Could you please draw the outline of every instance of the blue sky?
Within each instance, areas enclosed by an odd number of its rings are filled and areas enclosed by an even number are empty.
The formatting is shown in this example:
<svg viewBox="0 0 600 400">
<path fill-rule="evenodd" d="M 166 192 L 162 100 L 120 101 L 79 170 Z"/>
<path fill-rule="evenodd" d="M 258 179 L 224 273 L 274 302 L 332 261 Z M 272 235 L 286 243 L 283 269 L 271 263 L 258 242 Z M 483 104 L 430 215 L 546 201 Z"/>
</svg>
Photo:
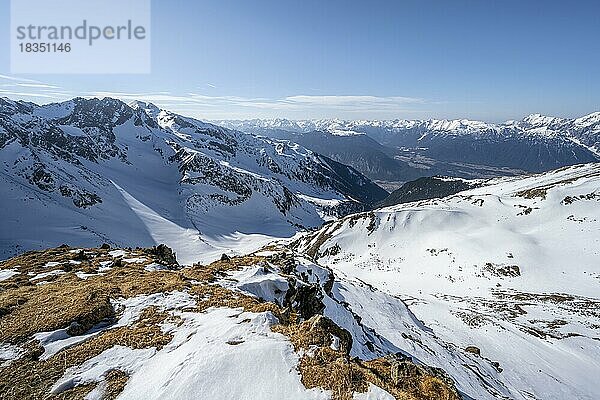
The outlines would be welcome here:
<svg viewBox="0 0 600 400">
<path fill-rule="evenodd" d="M 8 27 L 0 37 L 0 95 L 40 102 L 61 100 L 79 95 L 120 97 L 125 100 L 136 98 L 152 101 L 160 106 L 204 119 L 285 117 L 297 119 L 333 117 L 350 119 L 439 118 L 465 118 L 498 121 L 521 118 L 531 112 L 561 116 L 577 116 L 600 110 L 600 2 L 594 1 L 362 1 L 269 1 L 204 0 L 200 1 L 152 1 L 152 73 L 145 75 L 14 75 L 10 73 Z M 1 0 L 0 26 L 9 27 L 9 1 Z"/>
</svg>

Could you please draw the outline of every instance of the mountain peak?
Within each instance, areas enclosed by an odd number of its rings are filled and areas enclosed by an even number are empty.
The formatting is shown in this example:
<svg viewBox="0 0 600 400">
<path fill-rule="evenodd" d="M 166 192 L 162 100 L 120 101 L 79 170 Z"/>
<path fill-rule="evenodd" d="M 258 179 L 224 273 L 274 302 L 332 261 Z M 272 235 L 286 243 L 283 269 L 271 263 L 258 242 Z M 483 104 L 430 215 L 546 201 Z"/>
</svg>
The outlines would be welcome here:
<svg viewBox="0 0 600 400">
<path fill-rule="evenodd" d="M 538 113 L 534 113 L 529 115 L 521 121 L 525 123 L 535 127 L 544 126 L 549 126 L 553 124 L 563 122 L 565 119 L 557 117 L 543 115 Z"/>
<path fill-rule="evenodd" d="M 151 119 L 156 119 L 162 110 L 154 104 L 150 102 L 146 102 L 138 100 L 134 100 L 127 104 L 134 110 L 139 110 L 145 112 Z"/>
<path fill-rule="evenodd" d="M 576 126 L 585 127 L 587 127 L 598 124 L 600 123 L 600 111 L 596 112 L 594 112 L 576 119 L 574 121 Z"/>
<path fill-rule="evenodd" d="M 135 100 L 128 103 L 128 105 L 132 108 L 136 110 L 139 109 L 147 111 L 151 111 L 153 113 L 157 114 L 160 112 L 160 108 L 158 107 L 154 104 L 150 102 L 148 102 L 137 100 Z"/>
</svg>

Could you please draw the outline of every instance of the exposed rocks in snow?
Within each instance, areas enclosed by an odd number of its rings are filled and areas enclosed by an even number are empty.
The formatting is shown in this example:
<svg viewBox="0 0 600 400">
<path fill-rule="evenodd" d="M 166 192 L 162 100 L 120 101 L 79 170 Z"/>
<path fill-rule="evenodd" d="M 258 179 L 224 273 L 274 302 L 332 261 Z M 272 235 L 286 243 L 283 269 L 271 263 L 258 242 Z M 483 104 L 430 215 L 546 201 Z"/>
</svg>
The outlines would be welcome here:
<svg viewBox="0 0 600 400">
<path fill-rule="evenodd" d="M 500 265 L 493 263 L 487 262 L 484 267 L 484 270 L 490 273 L 495 276 L 500 277 L 517 277 L 521 275 L 520 268 L 516 265 Z"/>
<path fill-rule="evenodd" d="M 187 386 L 196 393 L 224 393 L 231 390 L 239 396 L 259 393 L 267 382 L 255 385 L 264 372 L 248 368 L 247 360 L 265 357 L 264 367 L 271 370 L 274 398 L 352 399 L 358 393 L 388 392 L 398 399 L 455 399 L 453 382 L 441 380 L 439 373 L 406 359 L 401 362 L 416 368 L 406 367 L 401 380 L 392 361 L 385 359 L 360 360 L 352 355 L 362 346 L 364 330 L 351 316 L 349 322 L 360 329 L 352 333 L 322 314 L 343 306 L 330 298 L 336 290 L 332 273 L 315 265 L 299 262 L 287 252 L 231 258 L 208 265 L 164 270 L 146 269 L 148 265 L 162 263 L 172 254 L 166 248 L 111 250 L 107 248 L 75 249 L 65 247 L 29 253 L 0 263 L 0 270 L 11 267 L 24 273 L 66 265 L 72 268 L 45 285 L 37 286 L 13 276 L 0 284 L 0 342 L 4 348 L 19 346 L 19 351 L 11 353 L 10 368 L 0 365 L 0 393 L 13 398 L 45 398 L 51 393 L 62 398 L 130 398 L 143 392 L 148 399 L 164 398 L 166 389 L 171 398 L 188 398 Z M 214 365 L 223 365 L 223 373 L 236 373 L 248 386 L 224 387 L 212 373 Z M 224 346 L 222 351 L 230 352 L 225 364 L 217 360 L 210 364 L 213 346 Z M 274 279 L 284 283 L 279 292 L 287 298 L 278 305 L 272 302 L 279 293 L 264 283 Z M 222 287 L 231 277 L 237 277 L 237 289 Z M 145 258 L 139 262 L 115 263 L 115 260 Z M 85 271 L 91 274 L 85 280 L 76 275 Z M 207 334 L 212 344 L 203 347 Z M 165 371 L 165 378 L 156 371 Z M 209 362 L 204 368 L 202 358 Z"/>
<path fill-rule="evenodd" d="M 389 372 L 393 385 L 409 392 L 413 391 L 415 398 L 423 398 L 454 399 L 459 400 L 460 396 L 454 387 L 453 381 L 443 370 L 416 364 L 405 357 L 397 354 L 388 356 L 381 361 L 372 361 L 371 364 L 384 364 L 389 363 Z M 392 387 L 388 391 L 395 392 Z"/>
<path fill-rule="evenodd" d="M 299 314 L 302 318 L 306 320 L 316 315 L 322 314 L 325 308 L 323 301 L 323 294 L 319 285 L 306 283 L 298 281 L 295 277 L 291 277 L 288 279 L 289 287 L 286 293 L 284 305 L 288 306 Z"/>
<path fill-rule="evenodd" d="M 398 399 L 436 399 L 457 400 L 461 399 L 452 381 L 443 371 L 419 365 L 401 355 L 391 355 L 366 361 L 349 357 L 352 346 L 352 336 L 323 315 L 317 315 L 297 326 L 276 326 L 275 329 L 289 336 L 296 350 L 303 353 L 299 367 L 305 387 L 322 387 L 331 391 L 335 400 L 348 400 L 353 398 L 353 394 L 366 392 L 371 384 L 376 385 Z"/>
<path fill-rule="evenodd" d="M 154 247 L 149 250 L 149 253 L 156 257 L 156 260 L 166 265 L 171 267 L 179 265 L 177 261 L 176 256 L 172 249 L 164 244 L 159 245 Z"/>
</svg>

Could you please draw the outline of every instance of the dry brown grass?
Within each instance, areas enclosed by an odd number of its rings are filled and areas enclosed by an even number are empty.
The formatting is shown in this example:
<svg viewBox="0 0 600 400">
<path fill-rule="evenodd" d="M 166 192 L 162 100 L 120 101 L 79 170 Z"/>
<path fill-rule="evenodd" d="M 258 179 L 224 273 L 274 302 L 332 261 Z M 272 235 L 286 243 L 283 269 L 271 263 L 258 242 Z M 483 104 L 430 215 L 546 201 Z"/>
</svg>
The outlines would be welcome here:
<svg viewBox="0 0 600 400">
<path fill-rule="evenodd" d="M 369 388 L 360 371 L 348 356 L 352 343 L 352 338 L 348 332 L 340 328 L 327 318 L 319 315 L 299 324 L 279 325 L 273 327 L 272 330 L 283 334 L 289 337 L 296 351 L 306 353 L 301 357 L 299 368 L 303 385 L 308 388 L 322 388 L 331 391 L 334 399 L 339 400 L 348 400 L 352 398 L 354 392 L 364 392 Z M 339 349 L 331 349 L 332 334 L 339 338 Z"/>
<path fill-rule="evenodd" d="M 104 392 L 101 400 L 115 400 L 118 396 L 124 389 L 129 377 L 125 372 L 118 370 L 112 370 L 107 373 L 104 383 Z M 100 384 L 93 383 L 92 384 L 80 385 L 65 391 L 57 395 L 48 397 L 48 400 L 79 400 L 84 398 L 95 388 Z"/>
<path fill-rule="evenodd" d="M 316 235 L 309 236 L 310 239 L 307 238 L 306 241 L 307 245 L 310 241 L 315 240 L 305 252 L 311 259 L 315 260 L 319 258 L 319 251 L 322 245 L 333 236 L 325 229 L 321 229 Z M 300 242 L 306 239 L 301 239 L 297 244 L 302 243 Z"/>
<path fill-rule="evenodd" d="M 226 261 L 219 260 L 207 265 L 194 264 L 186 273 L 186 275 L 203 282 L 212 282 L 217 279 L 226 276 L 228 272 L 242 269 L 242 267 L 254 265 L 266 260 L 266 257 L 262 257 L 253 255 L 238 257 L 234 257 Z"/>
<path fill-rule="evenodd" d="M 363 393 L 368 390 L 369 384 L 373 384 L 387 391 L 399 400 L 460 400 L 453 383 L 440 372 L 420 366 L 407 359 L 400 360 L 380 358 L 369 361 L 363 361 L 349 356 L 352 340 L 350 334 L 325 317 L 318 315 L 300 324 L 280 325 L 273 327 L 274 331 L 279 332 L 289 337 L 297 352 L 303 352 L 299 366 L 302 382 L 308 389 L 317 387 L 332 391 L 333 400 L 351 400 L 355 392 Z M 338 349 L 331 348 L 332 334 L 340 339 Z"/>
<path fill-rule="evenodd" d="M 516 193 L 515 196 L 521 197 L 527 199 L 541 198 L 542 200 L 546 199 L 547 191 L 550 188 L 546 187 L 540 187 L 536 188 L 526 189 Z"/>
<path fill-rule="evenodd" d="M 94 254 L 76 265 L 68 263 L 78 257 L 78 253 L 70 253 L 68 248 L 57 248 L 36 252 L 29 252 L 1 263 L 0 268 L 17 268 L 21 273 L 3 282 L 0 286 L 0 342 L 19 343 L 37 332 L 54 330 L 71 326 L 69 334 L 81 334 L 97 323 L 114 315 L 109 298 L 130 298 L 138 295 L 192 289 L 192 280 L 207 283 L 225 275 L 227 271 L 240 269 L 245 265 L 252 265 L 265 259 L 260 257 L 236 257 L 227 262 L 219 261 L 206 266 L 196 265 L 191 268 L 168 271 L 144 272 L 144 266 L 156 261 L 146 249 L 138 249 L 128 252 L 127 258 L 144 257 L 145 262 L 137 264 L 120 262 L 118 258 L 110 271 L 84 280 L 75 276 L 75 272 L 96 273 L 102 261 L 113 261 L 108 249 L 86 249 L 86 253 Z M 54 270 L 64 270 L 66 274 L 40 279 L 50 281 L 46 284 L 37 285 L 29 279 L 34 275 Z M 42 267 L 48 262 L 60 262 L 60 265 L 47 268 Z M 219 301 L 213 300 L 211 305 L 217 305 Z M 218 294 L 216 288 L 211 290 Z"/>
<path fill-rule="evenodd" d="M 371 382 L 386 390 L 396 398 L 423 400 L 460 400 L 460 396 L 456 390 L 452 381 L 443 371 L 414 363 L 412 360 L 401 357 L 392 356 L 390 357 L 384 357 L 369 361 L 361 362 L 362 366 L 368 370 L 367 376 L 375 380 L 369 382 Z"/>
<path fill-rule="evenodd" d="M 153 347 L 159 349 L 171 341 L 172 336 L 161 331 L 160 324 L 167 320 L 177 323 L 173 316 L 154 307 L 146 308 L 133 325 L 109 329 L 79 344 L 61 351 L 47 360 L 40 360 L 43 350 L 37 341 L 30 339 L 37 332 L 68 328 L 71 335 L 82 334 L 101 321 L 117 317 L 109 299 L 134 297 L 138 295 L 175 291 L 186 291 L 196 298 L 195 312 L 202 312 L 211 307 L 241 308 L 250 312 L 272 312 L 281 322 L 272 329 L 289 337 L 296 350 L 303 352 L 299 366 L 303 384 L 308 388 L 319 387 L 332 391 L 335 400 L 352 399 L 353 392 L 366 392 L 370 382 L 388 391 L 398 399 L 432 399 L 453 400 L 453 385 L 423 370 L 395 381 L 392 373 L 395 363 L 382 359 L 365 362 L 348 357 L 352 342 L 351 335 L 320 314 L 300 324 L 295 312 L 241 293 L 231 291 L 213 283 L 230 271 L 267 261 L 266 257 L 250 256 L 218 261 L 207 266 L 197 265 L 187 268 L 168 271 L 145 272 L 144 266 L 156 261 L 151 250 L 137 249 L 128 251 L 127 257 L 145 257 L 145 262 L 134 264 L 117 261 L 109 271 L 84 280 L 77 277 L 74 272 L 98 273 L 99 262 L 113 260 L 106 249 L 87 249 L 82 253 L 71 253 L 69 248 L 58 248 L 39 252 L 30 252 L 1 263 L 0 268 L 16 268 L 23 273 L 12 277 L 0 285 L 0 341 L 19 345 L 27 351 L 24 356 L 12 362 L 9 368 L 0 368 L 0 399 L 80 399 L 94 389 L 96 384 L 78 386 L 55 396 L 48 396 L 50 388 L 71 367 L 79 365 L 116 345 L 139 349 Z M 123 371 L 109 371 L 105 379 L 105 398 L 114 400 L 124 388 L 128 377 Z M 42 285 L 33 284 L 28 273 L 37 274 L 54 269 L 62 269 L 67 273 L 50 279 L 49 283 Z M 341 339 L 339 349 L 331 349 L 332 334 Z M 268 258 L 272 262 L 289 263 L 290 256 Z M 44 268 L 48 261 L 61 262 L 59 266 Z M 69 263 L 77 257 L 80 264 Z"/>
<path fill-rule="evenodd" d="M 566 185 L 574 182 L 581 178 L 587 177 L 591 177 L 600 176 L 600 172 L 596 171 L 590 171 L 570 178 L 566 178 L 558 181 L 553 182 L 549 184 L 541 186 L 523 190 L 516 193 L 515 192 L 515 196 L 522 197 L 528 199 L 540 198 L 545 201 L 547 194 L 548 190 L 562 185 Z M 560 168 L 554 172 L 562 170 Z"/>
<path fill-rule="evenodd" d="M 198 296 L 197 305 L 197 311 L 201 312 L 211 307 L 243 308 L 245 311 L 258 313 L 268 311 L 270 311 L 277 316 L 281 314 L 281 309 L 273 303 L 269 302 L 265 302 L 253 297 L 241 293 L 237 293 L 217 285 L 195 285 L 190 291 L 190 293 Z"/>
<path fill-rule="evenodd" d="M 34 333 L 71 327 L 70 334 L 81 334 L 99 322 L 115 315 L 110 302 L 110 298 L 128 298 L 143 294 L 181 290 L 192 286 L 181 273 L 175 273 L 159 271 L 151 273 L 145 272 L 140 268 L 124 267 L 112 270 L 105 275 L 83 280 L 72 274 L 66 274 L 45 285 L 21 286 L 11 290 L 6 290 L 0 293 L 0 342 L 20 343 Z"/>
<path fill-rule="evenodd" d="M 0 321 L 0 342 L 20 343 L 36 332 L 49 331 L 67 327 L 71 324 L 77 324 L 84 332 L 105 318 L 113 316 L 114 312 L 109 300 L 109 295 L 113 293 L 112 288 L 90 282 L 76 282 L 76 278 L 65 278 L 46 285 L 36 286 L 24 286 L 0 293 L 0 311 L 3 315 Z"/>
<path fill-rule="evenodd" d="M 0 377 L 0 399 L 40 399 L 47 398 L 51 387 L 57 380 L 61 378 L 68 368 L 79 365 L 116 345 L 126 346 L 135 349 L 154 347 L 160 349 L 173 338 L 160 330 L 159 324 L 166 319 L 167 314 L 158 312 L 155 308 L 148 308 L 142 313 L 137 321 L 131 326 L 117 328 L 109 330 L 82 343 L 62 351 L 47 360 L 40 360 L 39 357 L 43 351 L 35 342 L 28 342 L 29 348 L 27 354 L 22 358 L 11 363 L 9 368 L 3 368 Z M 95 385 L 87 385 L 83 388 L 76 387 L 57 396 L 54 398 L 83 398 Z"/>
<path fill-rule="evenodd" d="M 257 257 L 234 258 L 227 262 L 220 261 L 207 266 L 197 265 L 191 268 L 168 271 L 145 272 L 144 266 L 161 260 L 154 259 L 151 251 L 140 249 L 128 251 L 126 258 L 144 257 L 145 261 L 141 263 L 126 263 L 117 259 L 112 268 L 104 273 L 84 280 L 77 277 L 74 272 L 97 273 L 101 261 L 113 261 L 108 249 L 86 249 L 83 254 L 69 252 L 70 248 L 62 247 L 44 251 L 30 252 L 3 262 L 0 268 L 15 268 L 22 273 L 12 277 L 0 286 L 0 341 L 19 345 L 27 350 L 25 356 L 11 363 L 10 368 L 3 368 L 0 377 L 0 399 L 37 399 L 46 398 L 51 387 L 64 373 L 70 367 L 81 364 L 115 345 L 137 348 L 155 347 L 159 349 L 171 340 L 171 335 L 162 333 L 158 325 L 169 316 L 151 307 L 144 310 L 135 325 L 110 329 L 80 344 L 62 351 L 45 361 L 39 360 L 43 350 L 31 337 L 34 333 L 66 328 L 71 335 L 83 334 L 99 322 L 116 318 L 110 299 L 129 298 L 139 295 L 184 290 L 198 298 L 197 312 L 212 307 L 242 307 L 249 311 L 259 312 L 268 310 L 280 315 L 278 308 L 274 304 L 261 302 L 255 298 L 236 293 L 209 283 L 225 273 L 263 260 Z M 81 399 L 96 385 L 85 385 L 66 391 L 55 397 L 62 399 Z M 30 281 L 30 276 L 60 268 L 65 274 L 46 278 L 50 282 L 39 286 Z M 127 379 L 121 373 L 120 378 L 113 381 L 107 378 L 109 399 L 119 393 Z M 60 265 L 44 268 L 47 262 L 60 262 Z M 73 265 L 70 260 L 81 261 Z M 195 286 L 192 281 L 199 281 Z"/>
</svg>

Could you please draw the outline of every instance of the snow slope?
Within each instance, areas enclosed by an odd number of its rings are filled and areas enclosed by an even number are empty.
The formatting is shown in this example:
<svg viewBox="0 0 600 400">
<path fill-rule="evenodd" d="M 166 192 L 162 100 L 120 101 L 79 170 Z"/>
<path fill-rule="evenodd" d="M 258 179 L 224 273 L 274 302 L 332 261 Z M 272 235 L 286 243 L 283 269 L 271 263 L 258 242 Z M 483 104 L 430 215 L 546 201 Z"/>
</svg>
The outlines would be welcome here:
<svg viewBox="0 0 600 400">
<path fill-rule="evenodd" d="M 600 295 L 600 164 L 587 164 L 522 178 L 503 178 L 492 181 L 490 185 L 457 194 L 448 198 L 410 203 L 347 217 L 326 225 L 318 232 L 307 235 L 298 242 L 296 250 L 308 253 L 346 279 L 366 283 L 385 293 L 402 298 L 416 315 L 442 340 L 480 353 L 479 358 L 497 362 L 500 371 L 494 376 L 508 391 L 502 396 L 521 399 L 597 399 L 600 393 L 594 377 L 600 376 Z M 393 312 L 369 312 L 378 328 L 393 324 L 389 320 Z"/>
<path fill-rule="evenodd" d="M 105 374 L 112 369 L 118 369 L 131 374 L 124 391 L 119 395 L 118 399 L 190 399 L 194 398 L 221 399 L 330 399 L 329 395 L 321 390 L 308 390 L 301 384 L 299 375 L 295 368 L 299 358 L 290 343 L 283 335 L 271 332 L 269 328 L 276 320 L 268 313 L 257 314 L 244 312 L 240 309 L 216 308 L 203 313 L 177 312 L 173 315 L 183 319 L 182 325 L 172 328 L 173 340 L 161 350 L 149 349 L 137 350 L 119 346 L 112 347 L 99 355 L 68 371 L 62 379 L 55 384 L 53 393 L 58 394 L 72 386 L 102 381 Z M 266 365 L 270 373 L 259 373 Z M 243 341 L 238 345 L 230 345 L 231 341 Z"/>
<path fill-rule="evenodd" d="M 323 314 L 352 335 L 352 348 L 349 355 L 365 360 L 399 353 L 410 357 L 418 363 L 441 368 L 452 377 L 458 389 L 466 398 L 483 399 L 510 398 L 520 398 L 518 392 L 503 384 L 501 375 L 489 361 L 472 355 L 459 347 L 439 337 L 416 317 L 401 299 L 377 289 L 362 281 L 318 265 L 299 255 L 292 273 L 298 280 L 295 285 L 318 285 L 324 307 Z M 227 276 L 220 284 L 230 289 L 236 289 L 279 304 L 286 294 L 289 287 L 282 276 L 289 277 L 273 266 L 260 266 L 247 269 Z"/>
</svg>

